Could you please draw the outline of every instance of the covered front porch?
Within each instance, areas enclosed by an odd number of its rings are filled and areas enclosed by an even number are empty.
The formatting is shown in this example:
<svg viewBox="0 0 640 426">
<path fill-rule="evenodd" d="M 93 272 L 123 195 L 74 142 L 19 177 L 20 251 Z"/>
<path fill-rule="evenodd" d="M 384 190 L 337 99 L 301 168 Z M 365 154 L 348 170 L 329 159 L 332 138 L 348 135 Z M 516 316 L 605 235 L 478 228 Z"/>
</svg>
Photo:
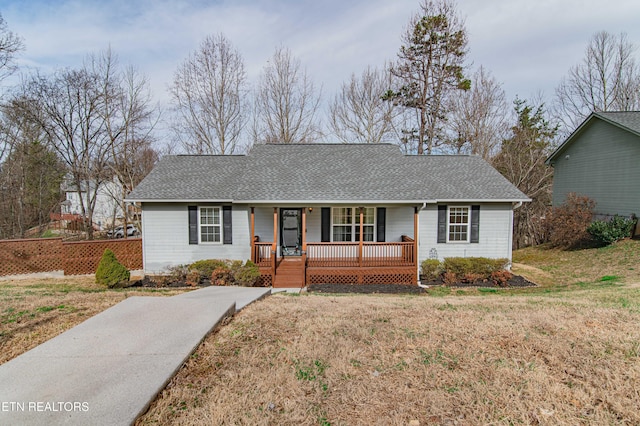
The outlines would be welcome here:
<svg viewBox="0 0 640 426">
<path fill-rule="evenodd" d="M 366 216 L 373 208 L 358 207 L 348 210 L 353 213 L 352 227 L 355 241 L 309 241 L 307 230 L 309 215 L 313 208 L 303 207 L 285 208 L 273 206 L 273 235 L 256 235 L 256 214 L 255 207 L 250 208 L 250 223 L 251 259 L 260 268 L 262 284 L 277 287 L 304 287 L 308 285 L 329 283 L 361 285 L 374 284 L 396 284 L 415 285 L 417 281 L 417 263 L 418 207 L 412 207 L 413 235 L 389 236 L 396 241 L 387 241 L 384 237 L 385 213 L 383 208 L 374 209 L 378 228 L 374 237 L 371 222 Z M 333 239 L 323 229 L 321 240 L 334 239 L 342 230 L 340 225 L 332 225 Z M 412 219 L 405 216 L 405 223 Z M 323 211 L 323 223 L 325 220 L 325 211 Z M 379 239 L 386 241 L 365 241 Z M 299 216 L 293 213 L 294 210 L 299 212 Z M 265 209 L 261 209 L 264 217 Z M 265 218 L 261 217 L 262 224 Z M 383 230 L 380 234 L 380 225 Z"/>
</svg>

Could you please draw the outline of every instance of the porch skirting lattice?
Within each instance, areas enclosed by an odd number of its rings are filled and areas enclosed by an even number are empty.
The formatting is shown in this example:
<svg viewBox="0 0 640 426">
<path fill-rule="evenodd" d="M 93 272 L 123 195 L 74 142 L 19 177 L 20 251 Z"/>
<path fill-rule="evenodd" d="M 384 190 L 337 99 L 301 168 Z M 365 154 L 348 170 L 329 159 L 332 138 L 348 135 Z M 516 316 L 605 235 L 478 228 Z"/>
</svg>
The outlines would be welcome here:
<svg viewBox="0 0 640 426">
<path fill-rule="evenodd" d="M 320 268 L 308 267 L 306 270 L 306 285 L 319 284 L 348 284 L 359 285 L 382 284 L 397 284 L 416 285 L 416 272 L 414 267 L 352 267 L 330 268 Z"/>
</svg>

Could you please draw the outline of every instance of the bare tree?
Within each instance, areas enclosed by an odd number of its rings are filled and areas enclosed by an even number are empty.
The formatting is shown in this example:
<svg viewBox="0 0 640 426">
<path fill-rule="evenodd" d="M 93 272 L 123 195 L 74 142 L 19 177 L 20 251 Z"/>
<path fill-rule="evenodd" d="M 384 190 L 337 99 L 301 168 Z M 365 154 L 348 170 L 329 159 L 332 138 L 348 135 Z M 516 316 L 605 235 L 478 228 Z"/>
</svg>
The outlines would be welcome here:
<svg viewBox="0 0 640 426">
<path fill-rule="evenodd" d="M 622 33 L 618 37 L 603 31 L 594 34 L 586 50 L 582 62 L 570 68 L 567 76 L 563 78 L 556 90 L 555 103 L 556 115 L 565 128 L 565 132 L 572 132 L 591 112 L 606 111 L 624 111 L 637 110 L 640 106 L 640 69 L 633 55 L 636 48 L 627 38 L 626 34 Z"/>
<path fill-rule="evenodd" d="M 2 80 L 16 71 L 16 65 L 14 61 L 16 54 L 24 49 L 24 44 L 22 38 L 9 30 L 6 22 L 0 13 L 0 80 Z"/>
<path fill-rule="evenodd" d="M 122 146 L 135 138 L 136 130 L 141 128 L 140 120 L 144 119 L 146 113 L 140 110 L 140 102 L 131 100 L 122 82 L 126 80 L 118 68 L 116 59 L 109 50 L 99 55 L 89 55 L 82 68 L 61 70 L 48 77 L 35 74 L 28 83 L 25 92 L 29 98 L 24 104 L 25 111 L 41 126 L 52 146 L 67 167 L 69 182 L 78 192 L 88 240 L 93 238 L 93 215 L 100 186 L 105 182 L 113 180 L 115 165 L 114 156 L 124 155 L 121 150 Z"/>
<path fill-rule="evenodd" d="M 254 142 L 261 143 L 306 143 L 315 141 L 320 133 L 316 117 L 317 112 L 320 101 L 320 93 L 316 91 L 315 86 L 301 66 L 300 61 L 292 56 L 291 52 L 287 48 L 279 47 L 261 73 L 256 93 L 254 125 L 252 130 Z"/>
<path fill-rule="evenodd" d="M 189 56 L 179 67 L 174 76 L 174 82 L 170 90 L 177 115 L 177 120 L 173 126 L 175 135 L 189 153 L 204 154 L 233 154 L 239 141 L 246 118 L 246 101 L 247 85 L 243 59 L 240 54 L 223 35 L 207 36 L 197 51 Z"/>
<path fill-rule="evenodd" d="M 348 82 L 343 83 L 340 91 L 334 98 L 329 107 L 330 117 L 330 126 L 338 139 L 344 143 L 379 143 L 388 140 L 392 132 L 392 123 L 394 108 L 392 104 L 384 101 L 382 97 L 391 85 L 390 75 L 386 70 L 382 71 L 369 67 L 362 73 L 359 79 L 353 74 Z"/>
<path fill-rule="evenodd" d="M 114 200 L 119 205 L 122 212 L 125 226 L 132 220 L 131 213 L 125 202 L 125 198 L 134 187 L 147 175 L 158 160 L 159 156 L 152 146 L 153 141 L 152 132 L 159 117 L 159 108 L 151 105 L 151 95 L 146 77 L 138 72 L 134 67 L 128 67 L 125 71 L 119 74 L 118 88 L 114 96 L 106 97 L 105 114 L 108 135 L 111 141 L 111 165 L 118 193 L 112 194 Z M 117 219 L 114 213 L 113 222 Z"/>
<path fill-rule="evenodd" d="M 24 49 L 24 44 L 22 39 L 14 33 L 9 30 L 6 22 L 0 13 L 0 81 L 14 73 L 17 67 L 14 61 L 17 54 Z M 10 153 L 12 148 L 11 139 L 6 138 L 12 133 L 6 128 L 2 138 L 0 141 L 0 162 L 4 160 L 6 155 Z"/>
<path fill-rule="evenodd" d="M 458 17 L 453 0 L 423 0 L 419 14 L 412 17 L 406 30 L 402 37 L 403 44 L 398 55 L 398 60 L 391 68 L 391 73 L 399 79 L 401 85 L 386 92 L 385 99 L 415 112 L 416 127 L 404 129 L 408 140 L 416 140 L 417 154 L 431 154 L 443 139 L 443 125 L 448 114 L 448 97 L 460 90 L 468 90 L 471 84 L 464 76 L 464 61 L 467 51 L 467 37 L 463 20 Z"/>
<path fill-rule="evenodd" d="M 28 229 L 37 226 L 41 228 L 50 221 L 50 214 L 60 201 L 60 183 L 65 170 L 56 155 L 44 141 L 45 136 L 40 126 L 22 113 L 21 104 L 24 100 L 16 96 L 0 107 L 0 137 L 9 146 L 6 160 L 0 164 L 0 238 L 24 238 Z"/>
<path fill-rule="evenodd" d="M 455 153 L 479 155 L 488 162 L 497 153 L 501 142 L 506 136 L 508 125 L 507 119 L 510 113 L 506 101 L 504 91 L 501 86 L 489 72 L 481 67 L 473 74 L 471 89 L 451 98 L 450 110 L 452 111 L 448 125 L 452 135 L 448 143 Z"/>
</svg>

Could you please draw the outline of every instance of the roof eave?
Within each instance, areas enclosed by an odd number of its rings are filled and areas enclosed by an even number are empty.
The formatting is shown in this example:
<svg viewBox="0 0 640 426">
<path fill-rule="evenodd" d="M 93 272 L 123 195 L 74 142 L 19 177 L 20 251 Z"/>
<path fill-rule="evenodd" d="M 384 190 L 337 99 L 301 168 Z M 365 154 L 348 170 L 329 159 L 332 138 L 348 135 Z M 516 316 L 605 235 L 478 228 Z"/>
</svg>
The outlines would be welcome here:
<svg viewBox="0 0 640 426">
<path fill-rule="evenodd" d="M 231 199 L 175 199 L 162 199 L 136 198 L 127 198 L 123 201 L 134 203 L 195 203 L 234 203 L 235 201 Z"/>
<path fill-rule="evenodd" d="M 401 204 L 409 204 L 413 205 L 420 204 L 455 203 L 503 203 L 532 202 L 530 198 L 479 199 L 471 198 L 435 199 L 394 200 L 292 200 L 243 200 L 221 199 L 130 199 L 128 198 L 124 201 L 135 203 L 227 203 L 236 204 L 271 205 L 275 204 L 279 205 L 296 204 L 324 204 L 328 205 L 345 204 L 374 204 L 378 205 Z"/>
<path fill-rule="evenodd" d="M 597 112 L 592 112 L 580 125 L 580 126 L 567 137 L 563 143 L 559 145 L 553 153 L 545 160 L 545 164 L 552 166 L 554 162 L 564 149 L 570 145 L 590 122 L 595 118 L 597 118 L 607 123 L 640 137 L 640 133 L 628 127 Z"/>
</svg>

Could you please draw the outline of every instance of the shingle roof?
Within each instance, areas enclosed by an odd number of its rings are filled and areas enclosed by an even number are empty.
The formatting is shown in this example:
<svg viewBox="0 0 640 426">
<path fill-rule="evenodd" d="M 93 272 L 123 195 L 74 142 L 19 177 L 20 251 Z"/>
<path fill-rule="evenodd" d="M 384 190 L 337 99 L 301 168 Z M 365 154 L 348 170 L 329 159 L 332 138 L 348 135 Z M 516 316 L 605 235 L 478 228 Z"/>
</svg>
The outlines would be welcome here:
<svg viewBox="0 0 640 426">
<path fill-rule="evenodd" d="M 576 140 L 583 130 L 587 128 L 593 120 L 599 119 L 630 132 L 640 136 L 640 111 L 619 111 L 615 112 L 593 112 L 566 138 L 546 160 L 546 164 L 552 164 L 559 155 L 570 145 Z"/>
<path fill-rule="evenodd" d="M 284 145 L 255 145 L 247 155 L 233 156 L 165 156 L 148 176 L 127 196 L 130 201 L 223 201 L 260 203 L 276 202 L 421 202 L 438 200 L 491 201 L 525 201 L 529 199 L 481 158 L 473 156 L 404 156 L 396 145 L 384 144 L 324 144 Z"/>
<path fill-rule="evenodd" d="M 604 118 L 604 119 L 614 123 L 640 135 L 640 112 L 636 111 L 628 111 L 624 112 L 603 112 L 595 113 L 594 115 Z"/>
</svg>

